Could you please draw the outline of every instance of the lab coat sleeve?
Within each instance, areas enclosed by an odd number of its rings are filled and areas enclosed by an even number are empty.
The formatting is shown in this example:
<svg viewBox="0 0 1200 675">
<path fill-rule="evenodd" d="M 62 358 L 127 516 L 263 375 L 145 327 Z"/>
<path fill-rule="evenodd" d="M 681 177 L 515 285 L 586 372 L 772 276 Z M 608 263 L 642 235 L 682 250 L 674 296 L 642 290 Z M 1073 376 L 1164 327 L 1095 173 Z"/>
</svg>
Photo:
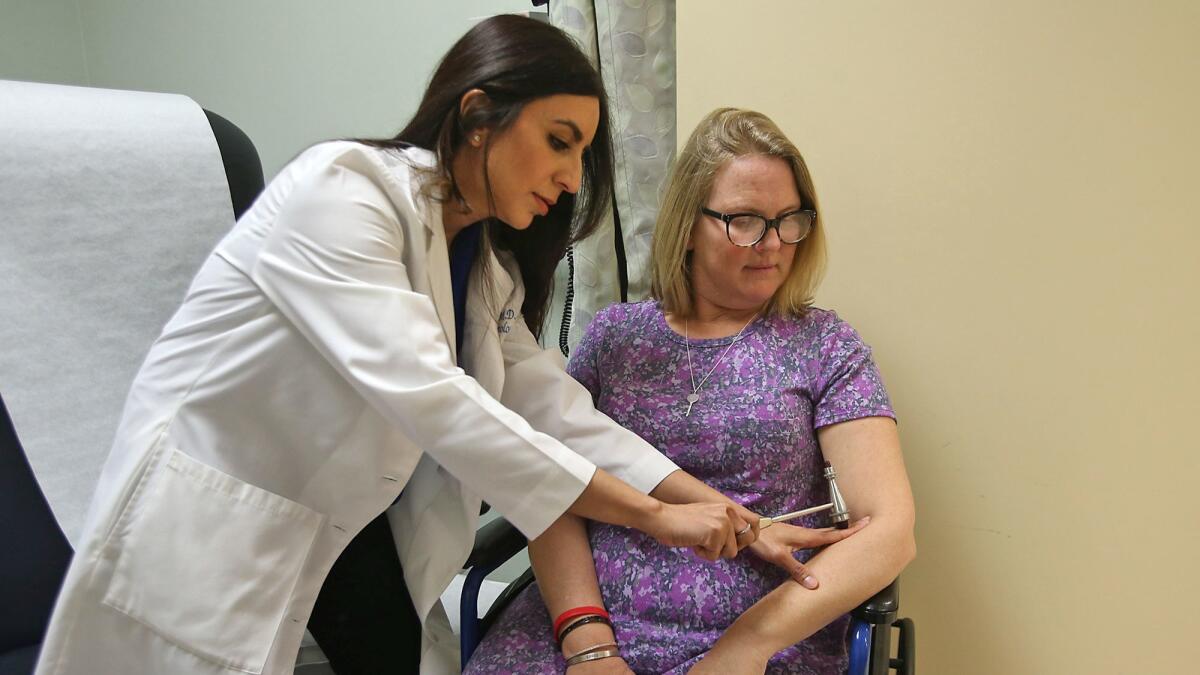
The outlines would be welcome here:
<svg viewBox="0 0 1200 675">
<path fill-rule="evenodd" d="M 511 322 L 512 330 L 503 344 L 506 372 L 501 402 L 518 412 L 536 428 L 553 436 L 597 465 L 644 493 L 648 493 L 679 467 L 637 434 L 627 430 L 596 409 L 590 392 L 566 372 L 562 356 L 558 351 L 541 348 L 521 317 Z M 521 306 L 519 297 L 508 306 Z"/>
<path fill-rule="evenodd" d="M 497 508 L 530 539 L 537 536 L 577 499 L 595 472 L 595 466 L 500 403 L 455 365 L 431 297 L 413 290 L 404 256 L 404 231 L 399 218 L 417 218 L 411 207 L 397 206 L 389 198 L 369 160 L 350 152 L 296 188 L 281 209 L 250 276 L 315 349 L 374 407 L 465 486 Z"/>
</svg>

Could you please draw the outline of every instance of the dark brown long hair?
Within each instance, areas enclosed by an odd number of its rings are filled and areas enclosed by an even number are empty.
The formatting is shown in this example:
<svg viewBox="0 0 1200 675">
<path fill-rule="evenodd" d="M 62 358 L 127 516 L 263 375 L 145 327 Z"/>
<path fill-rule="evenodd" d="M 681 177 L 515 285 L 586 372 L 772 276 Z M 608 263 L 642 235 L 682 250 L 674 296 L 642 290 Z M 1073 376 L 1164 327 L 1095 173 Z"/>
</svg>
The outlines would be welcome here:
<svg viewBox="0 0 1200 675">
<path fill-rule="evenodd" d="M 608 104 L 602 80 L 575 42 L 559 29 L 540 21 L 514 15 L 500 15 L 481 21 L 454 44 L 440 62 L 411 121 L 392 139 L 361 141 L 377 147 L 396 148 L 412 145 L 436 152 L 441 189 L 437 195 L 444 203 L 460 203 L 463 197 L 450 170 L 452 159 L 472 130 L 490 129 L 484 148 L 485 165 L 491 137 L 510 128 L 528 102 L 560 93 L 598 98 L 600 113 L 595 139 L 583 156 L 581 188 L 576 196 L 564 192 L 546 216 L 536 217 L 526 230 L 517 230 L 489 218 L 484 226 L 486 244 L 512 254 L 519 268 L 525 290 L 522 312 L 530 330 L 539 337 L 551 294 L 554 270 L 570 244 L 587 236 L 598 226 L 612 197 L 613 167 Z M 460 99 L 473 88 L 484 91 L 487 99 L 460 115 Z M 487 180 L 489 207 L 493 207 L 490 189 L 490 176 Z"/>
</svg>

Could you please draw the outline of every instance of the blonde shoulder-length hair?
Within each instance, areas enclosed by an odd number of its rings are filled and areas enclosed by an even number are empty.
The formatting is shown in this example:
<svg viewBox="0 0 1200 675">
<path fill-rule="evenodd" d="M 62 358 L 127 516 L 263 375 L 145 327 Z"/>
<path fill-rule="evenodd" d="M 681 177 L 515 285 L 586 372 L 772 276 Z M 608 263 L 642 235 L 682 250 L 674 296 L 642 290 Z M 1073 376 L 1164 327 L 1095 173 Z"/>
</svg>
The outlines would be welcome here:
<svg viewBox="0 0 1200 675">
<path fill-rule="evenodd" d="M 767 304 L 765 313 L 775 315 L 800 316 L 810 305 L 825 268 L 826 251 L 821 212 L 812 180 L 805 162 L 798 149 L 768 117 L 758 112 L 731 108 L 721 108 L 709 113 L 696 127 L 678 156 L 657 219 L 651 247 L 651 293 L 666 312 L 686 317 L 693 313 L 694 307 L 688 241 L 709 196 L 717 173 L 731 160 L 742 156 L 761 155 L 781 158 L 791 166 L 803 207 L 815 210 L 817 215 L 810 234 L 796 245 L 794 262 L 789 275 Z"/>
</svg>

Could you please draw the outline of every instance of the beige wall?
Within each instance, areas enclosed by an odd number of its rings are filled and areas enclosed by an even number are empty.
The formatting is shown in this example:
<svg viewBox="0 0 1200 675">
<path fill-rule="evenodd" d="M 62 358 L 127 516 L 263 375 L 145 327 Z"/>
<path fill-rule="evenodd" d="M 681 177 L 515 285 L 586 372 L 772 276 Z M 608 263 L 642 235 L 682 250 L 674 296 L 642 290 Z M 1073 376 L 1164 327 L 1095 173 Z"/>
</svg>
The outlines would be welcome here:
<svg viewBox="0 0 1200 675">
<path fill-rule="evenodd" d="M 1200 446 L 1195 433 L 1200 387 L 1200 220 L 1200 6 L 1192 0 L 1152 2 L 920 0 L 905 2 L 809 0 L 742 3 L 687 0 L 678 9 L 679 121 L 684 135 L 711 107 L 734 104 L 771 114 L 806 153 L 818 184 L 830 233 L 831 269 L 819 299 L 855 324 L 873 344 L 900 413 L 902 437 L 919 508 L 918 559 L 903 576 L 903 609 L 918 622 L 921 674 L 1195 673 L 1192 644 L 1200 626 L 1195 604 L 1200 597 Z"/>
</svg>

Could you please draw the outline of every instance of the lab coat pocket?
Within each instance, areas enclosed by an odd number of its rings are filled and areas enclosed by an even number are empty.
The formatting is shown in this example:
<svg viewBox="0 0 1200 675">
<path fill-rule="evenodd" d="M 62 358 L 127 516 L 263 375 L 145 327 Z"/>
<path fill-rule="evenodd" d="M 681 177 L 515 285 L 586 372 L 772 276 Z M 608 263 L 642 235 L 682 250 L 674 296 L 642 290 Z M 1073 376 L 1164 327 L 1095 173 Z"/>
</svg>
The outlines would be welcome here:
<svg viewBox="0 0 1200 675">
<path fill-rule="evenodd" d="M 140 622 L 180 648 L 232 670 L 260 674 L 289 606 L 290 598 L 324 517 L 309 508 L 220 472 L 175 449 L 147 486 L 147 492 L 132 499 L 121 521 L 125 523 L 109 542 L 119 552 L 104 603 Z"/>
</svg>

